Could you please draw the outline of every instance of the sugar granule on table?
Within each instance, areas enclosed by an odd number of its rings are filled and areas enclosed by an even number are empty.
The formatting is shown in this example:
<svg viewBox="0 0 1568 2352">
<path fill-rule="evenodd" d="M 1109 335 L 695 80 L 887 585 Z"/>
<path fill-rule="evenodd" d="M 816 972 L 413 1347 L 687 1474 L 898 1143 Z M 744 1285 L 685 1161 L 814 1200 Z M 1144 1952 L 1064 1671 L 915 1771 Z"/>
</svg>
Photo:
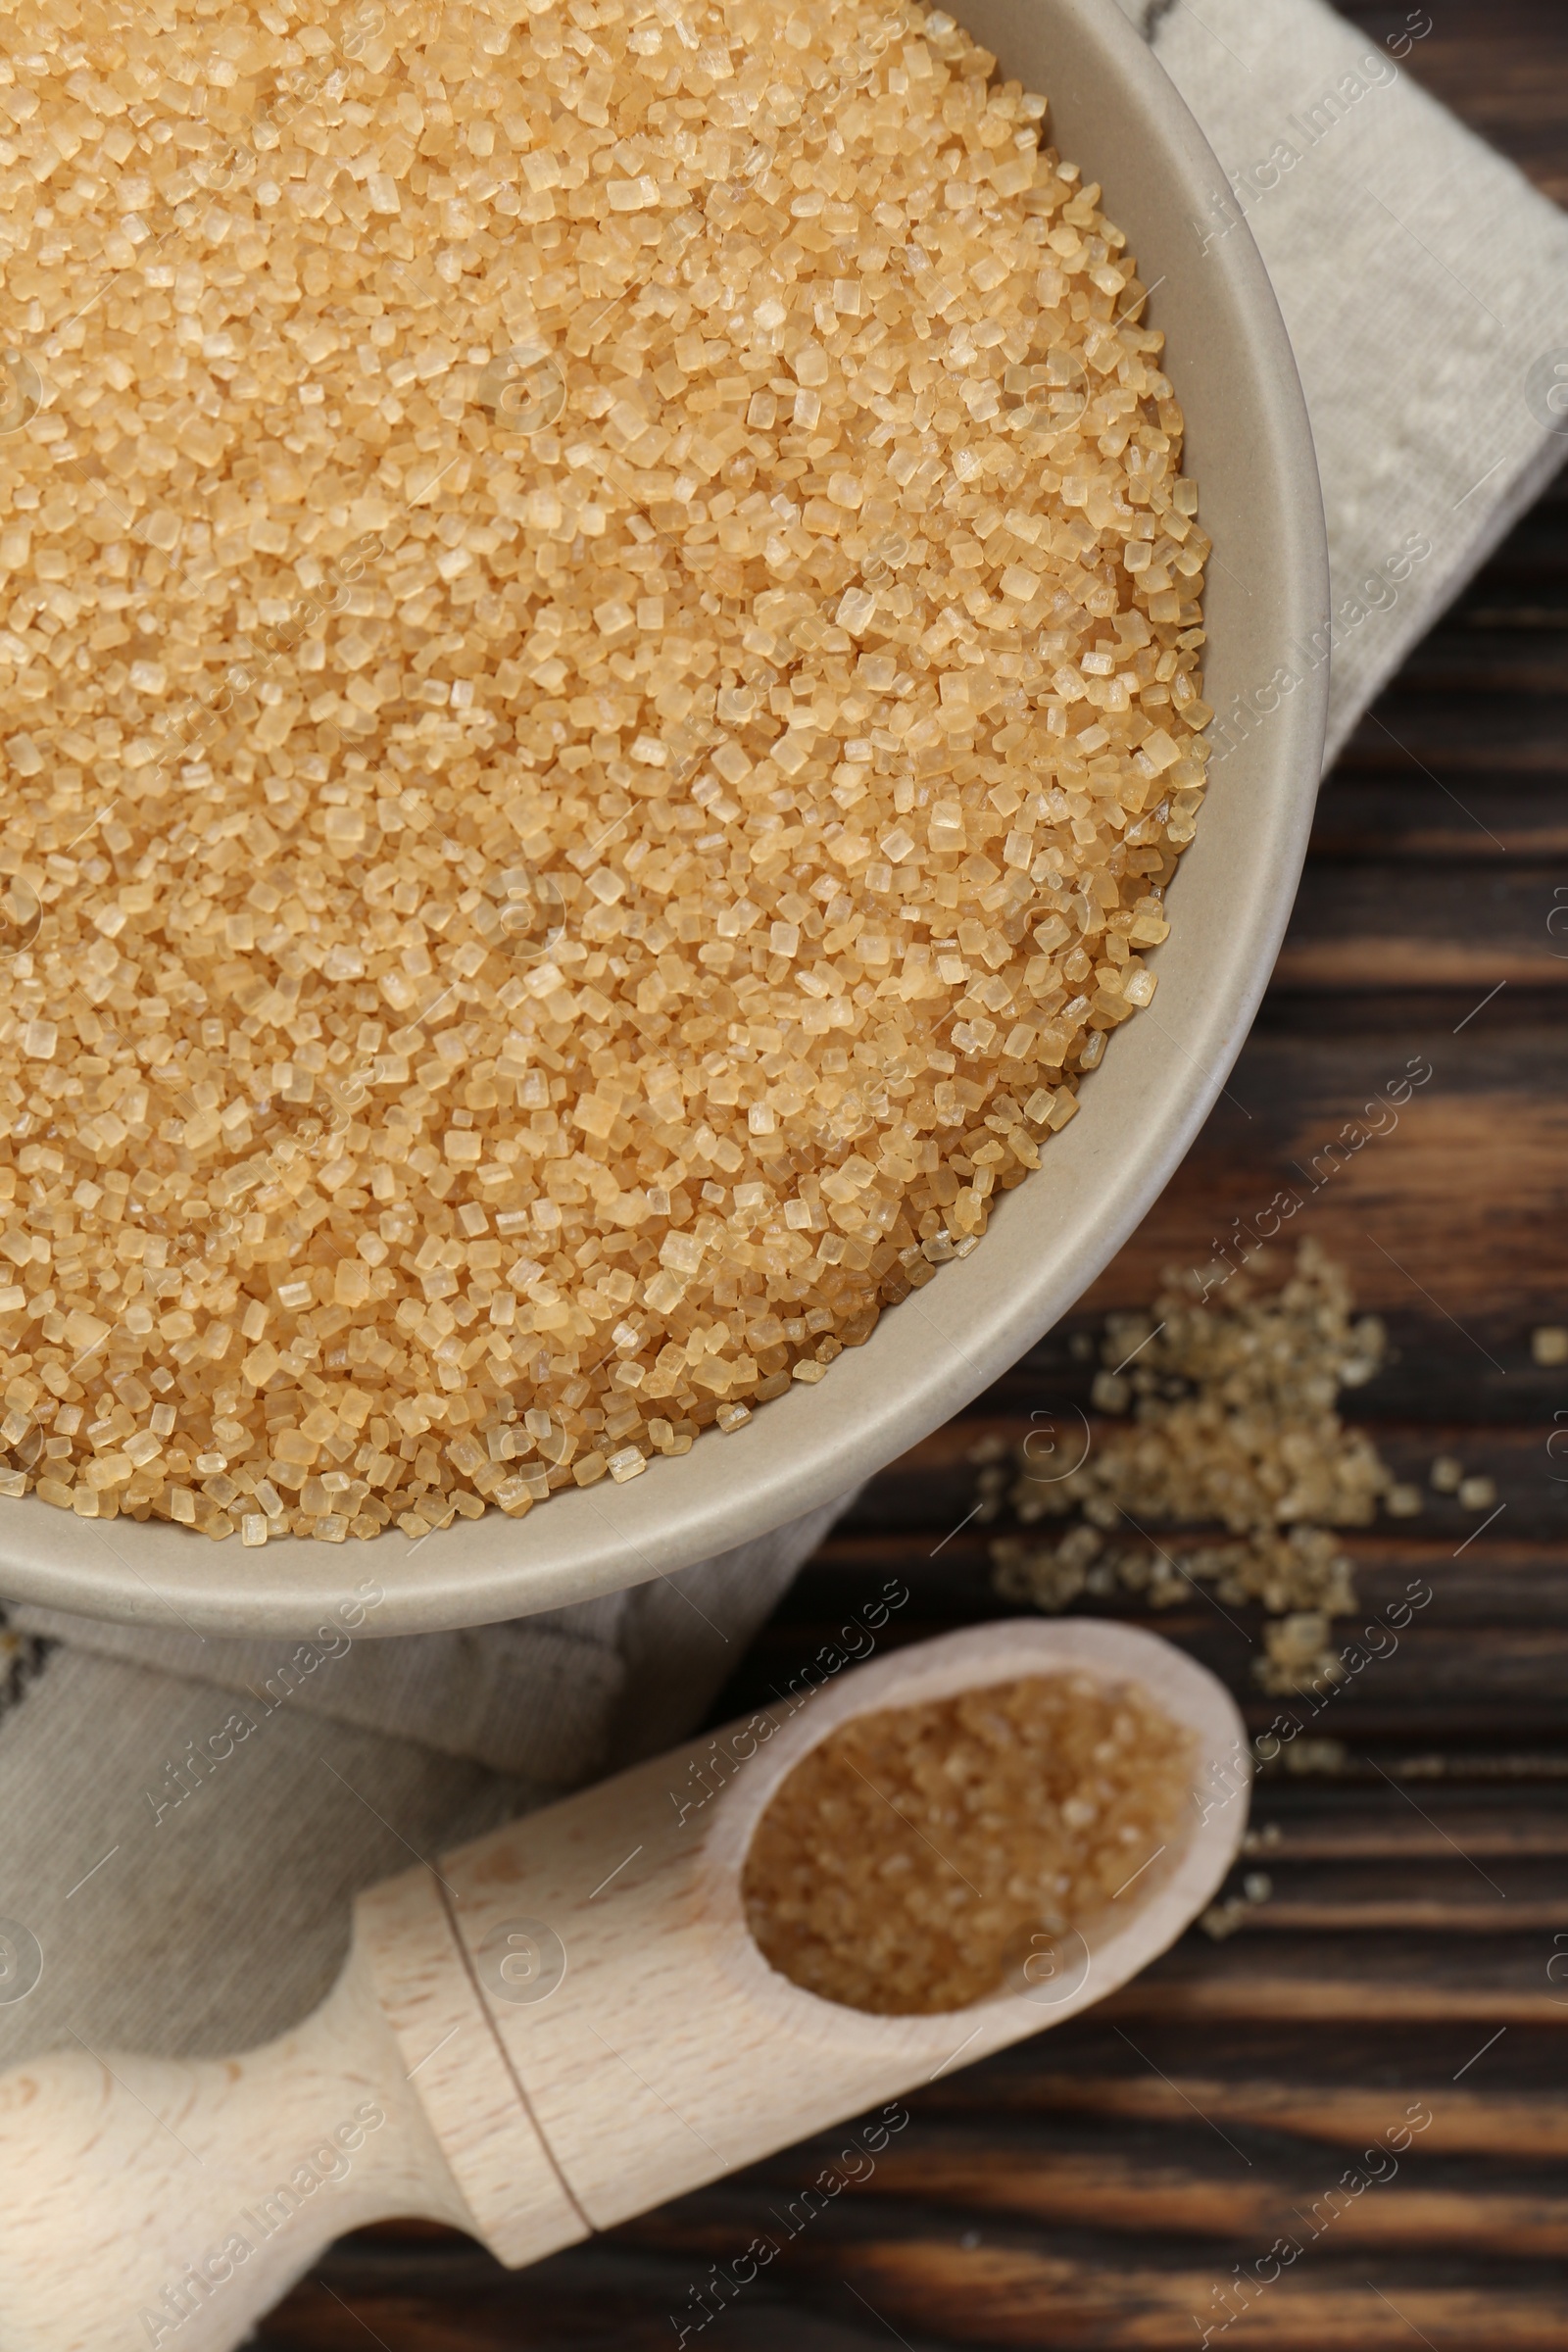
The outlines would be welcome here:
<svg viewBox="0 0 1568 2352">
<path fill-rule="evenodd" d="M 994 1517 L 1004 1495 L 1023 1525 L 1082 1513 L 1066 1534 L 1049 1545 L 1027 1536 L 1002 1535 L 990 1544 L 997 1589 L 1054 1614 L 1084 1595 L 1101 1602 L 1129 1594 L 1157 1609 L 1182 1605 L 1206 1585 L 1228 1605 L 1262 1604 L 1264 1653 L 1251 1668 L 1262 1688 L 1282 1694 L 1344 1678 L 1331 1642 L 1332 1619 L 1356 1607 L 1351 1563 L 1333 1530 L 1370 1525 L 1379 1507 L 1399 1520 L 1420 1513 L 1420 1490 L 1395 1479 L 1365 1428 L 1345 1425 L 1335 1407 L 1340 1389 L 1365 1386 L 1384 1364 L 1388 1339 L 1380 1317 L 1357 1316 L 1347 1271 L 1309 1238 L 1282 1269 L 1263 1251 L 1210 1295 L 1202 1276 L 1167 1269 L 1166 1286 L 1150 1309 L 1107 1316 L 1091 1399 L 1101 1413 L 1129 1417 L 1102 1427 L 1084 1461 L 1060 1477 L 1025 1444 L 1013 1463 L 991 1459 L 979 1478 L 984 1514 Z M 1170 1528 L 1223 1527 L 1232 1540 L 1164 1548 Z"/>
<path fill-rule="evenodd" d="M 858 1716 L 828 1735 L 786 1778 L 760 1819 L 749 1849 L 741 1886 L 751 1933 L 770 1966 L 808 1990 L 852 2007 L 892 2015 L 958 2010 L 999 1990 L 1051 1941 L 1132 1914 L 1176 1864 L 1192 1822 L 1192 1738 L 1140 1690 L 1070 1673 L 1030 1677 L 963 1691 L 956 1697 Z"/>
<path fill-rule="evenodd" d="M 993 1195 L 1022 1182 L 1116 1026 L 1152 996 L 1164 891 L 1203 796 L 1200 593 L 1208 547 L 1180 460 L 1182 421 L 1126 245 L 1074 167 L 1038 145 L 1045 110 L 943 15 L 863 5 L 408 9 L 108 3 L 90 13 L 19 6 L 0 40 L 0 734 L 5 760 L 0 954 L 2 1489 L 100 1518 L 157 1513 L 218 1536 L 413 1534 L 643 1467 L 804 1381 L 985 1231 Z"/>
</svg>

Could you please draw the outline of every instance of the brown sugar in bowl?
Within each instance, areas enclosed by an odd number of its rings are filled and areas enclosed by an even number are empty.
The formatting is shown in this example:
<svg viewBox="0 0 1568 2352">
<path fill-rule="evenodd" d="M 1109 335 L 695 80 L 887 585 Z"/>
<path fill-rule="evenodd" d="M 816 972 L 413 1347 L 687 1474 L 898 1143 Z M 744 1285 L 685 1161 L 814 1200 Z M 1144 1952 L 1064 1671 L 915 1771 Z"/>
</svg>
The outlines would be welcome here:
<svg viewBox="0 0 1568 2352">
<path fill-rule="evenodd" d="M 1051 104 L 1049 138 L 1098 179 L 1157 298 L 1187 422 L 1187 468 L 1202 482 L 1204 523 L 1226 555 L 1206 597 L 1207 696 L 1217 710 L 1241 710 L 1212 761 L 1201 825 L 1170 892 L 1171 936 L 1151 960 L 1160 985 L 1157 1013 L 1130 1024 L 1083 1093 L 1081 1114 L 1051 1142 L 1040 1168 L 997 1206 L 983 1244 L 896 1307 L 817 1384 L 794 1388 L 726 1438 L 712 1436 L 624 1487 L 608 1482 L 564 1494 L 517 1523 L 495 1513 L 419 1539 L 386 1535 L 368 1551 L 275 1540 L 258 1550 L 197 1543 L 179 1527 L 118 1520 L 106 1529 L 29 1498 L 0 1510 L 0 1580 L 11 1594 L 94 1613 L 234 1632 L 307 1631 L 333 1601 L 372 1589 L 364 1629 L 389 1633 L 513 1617 L 655 1576 L 739 1544 L 844 1492 L 949 1415 L 1051 1325 L 1127 1236 L 1181 1156 L 1223 1080 L 1268 974 L 1298 871 L 1317 775 L 1326 671 L 1312 650 L 1327 603 L 1321 513 L 1300 393 L 1272 296 L 1245 228 L 1206 249 L 1194 227 L 1224 179 L 1179 100 L 1119 13 L 1075 0 L 1053 0 L 1035 10 L 969 9 L 965 27 Z M 1269 688 L 1273 711 L 1238 699 Z"/>
</svg>

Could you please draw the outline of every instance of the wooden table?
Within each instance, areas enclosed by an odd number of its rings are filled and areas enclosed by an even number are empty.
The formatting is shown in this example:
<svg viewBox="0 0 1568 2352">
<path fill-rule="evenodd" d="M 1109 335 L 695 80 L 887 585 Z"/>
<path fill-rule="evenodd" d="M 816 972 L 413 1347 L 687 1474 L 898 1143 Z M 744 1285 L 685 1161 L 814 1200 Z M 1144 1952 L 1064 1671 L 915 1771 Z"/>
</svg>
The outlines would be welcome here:
<svg viewBox="0 0 1568 2352">
<path fill-rule="evenodd" d="M 705 2330 L 690 2292 L 760 2235 L 846 2140 L 834 2133 L 513 2278 L 454 2234 L 403 2225 L 344 2241 L 264 2327 L 260 2345 L 422 2352 L 673 2347 L 679 2338 L 725 2352 L 935 2352 L 952 2346 L 1184 2347 L 1226 2313 L 1214 2290 L 1288 2234 L 1305 2248 L 1219 2341 L 1290 2352 L 1469 2352 L 1568 2346 L 1568 1575 L 1563 1562 L 1568 1468 L 1545 1452 L 1568 1376 L 1532 1365 L 1531 1326 L 1568 1319 L 1564 1181 L 1568 1166 L 1568 943 L 1545 928 L 1568 853 L 1568 496 L 1560 486 L 1528 517 L 1384 696 L 1324 789 L 1304 887 L 1277 975 L 1229 1093 L 1165 1197 L 1079 1311 L 956 1422 L 885 1474 L 810 1565 L 727 1693 L 720 1716 L 764 1699 L 892 1573 L 911 1587 L 897 1638 L 915 1639 L 1001 1611 L 975 1526 L 969 1447 L 990 1431 L 1016 1439 L 1034 1408 L 1086 1397 L 1087 1370 L 1069 1344 L 1108 1306 L 1147 1302 L 1165 1264 L 1202 1265 L 1232 1213 L 1250 1214 L 1413 1054 L 1435 1068 L 1397 1127 L 1318 1193 L 1298 1222 L 1352 1269 L 1361 1303 L 1387 1318 L 1397 1360 L 1346 1404 L 1402 1475 L 1421 1480 L 1440 1449 L 1494 1477 L 1505 1510 L 1483 1529 L 1453 1501 L 1348 1541 L 1369 1612 L 1419 1571 L 1436 1594 L 1397 1651 L 1335 1701 L 1342 1770 L 1263 1781 L 1252 1809 L 1275 1892 L 1223 1943 L 1195 1933 L 1143 1979 L 1079 2022 L 923 2090 L 868 2183 L 838 2198 Z M 1407 68 L 1561 199 L 1568 200 L 1568 14 L 1557 0 L 1430 0 L 1437 24 Z M 1256 1616 L 1232 1626 L 1198 1601 L 1156 1623 L 1226 1676 L 1257 1729 L 1272 1715 L 1248 1676 Z M 1420 2101 L 1432 2119 L 1388 2180 L 1352 2199 L 1327 2200 L 1348 2166 Z M 1346 11 L 1381 38 L 1407 11 L 1358 3 Z"/>
</svg>

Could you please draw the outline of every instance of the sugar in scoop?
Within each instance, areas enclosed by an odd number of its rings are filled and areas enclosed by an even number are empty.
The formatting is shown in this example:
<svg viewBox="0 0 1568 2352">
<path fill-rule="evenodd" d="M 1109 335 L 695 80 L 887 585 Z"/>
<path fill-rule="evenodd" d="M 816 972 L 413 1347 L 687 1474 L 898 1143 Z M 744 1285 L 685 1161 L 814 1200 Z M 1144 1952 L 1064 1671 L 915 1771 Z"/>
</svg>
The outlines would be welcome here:
<svg viewBox="0 0 1568 2352">
<path fill-rule="evenodd" d="M 1109 1685 L 1082 1673 L 1061 1673 L 980 1687 L 944 1699 L 852 1717 L 808 1753 L 779 1788 L 753 1837 L 741 1886 L 752 1936 L 772 1967 L 804 1988 L 850 2007 L 890 2015 L 959 2009 L 1027 1977 L 1032 1948 L 1075 1932 L 1081 1936 L 1146 1899 L 1179 1859 L 1191 1821 L 1192 1738 L 1133 1685 Z"/>
</svg>

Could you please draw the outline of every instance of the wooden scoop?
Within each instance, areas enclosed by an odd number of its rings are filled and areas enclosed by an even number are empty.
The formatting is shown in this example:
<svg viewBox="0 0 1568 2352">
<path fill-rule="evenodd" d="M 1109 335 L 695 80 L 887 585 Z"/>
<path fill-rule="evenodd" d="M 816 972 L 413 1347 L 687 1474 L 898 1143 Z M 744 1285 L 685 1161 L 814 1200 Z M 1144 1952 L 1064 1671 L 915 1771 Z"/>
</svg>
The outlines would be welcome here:
<svg viewBox="0 0 1568 2352">
<path fill-rule="evenodd" d="M 228 2060 L 192 2062 L 58 2052 L 0 2078 L 0 2352 L 123 2352 L 159 2345 L 208 2352 L 233 2346 L 335 2236 L 374 2220 L 420 2215 L 466 2230 L 510 2267 L 527 2264 L 906 2089 L 1071 2015 L 1122 1984 L 1173 1941 L 1220 1885 L 1245 1828 L 1250 1758 L 1242 1720 L 1219 1683 L 1160 1639 L 1111 1623 L 1025 1621 L 988 1625 L 906 1649 L 845 1674 L 831 1687 L 657 1759 L 370 1890 L 357 1902 L 352 1951 L 339 1982 L 317 2013 L 276 2042 Z M 829 1732 L 853 1715 L 1065 1668 L 1136 1686 L 1197 1738 L 1192 1833 L 1172 1869 L 1091 1940 L 1068 1935 L 1028 1962 L 1014 1988 L 946 2015 L 873 2016 L 818 1998 L 769 1969 L 750 1936 L 741 1902 L 740 1876 L 754 1828 L 787 1772 Z"/>
</svg>

